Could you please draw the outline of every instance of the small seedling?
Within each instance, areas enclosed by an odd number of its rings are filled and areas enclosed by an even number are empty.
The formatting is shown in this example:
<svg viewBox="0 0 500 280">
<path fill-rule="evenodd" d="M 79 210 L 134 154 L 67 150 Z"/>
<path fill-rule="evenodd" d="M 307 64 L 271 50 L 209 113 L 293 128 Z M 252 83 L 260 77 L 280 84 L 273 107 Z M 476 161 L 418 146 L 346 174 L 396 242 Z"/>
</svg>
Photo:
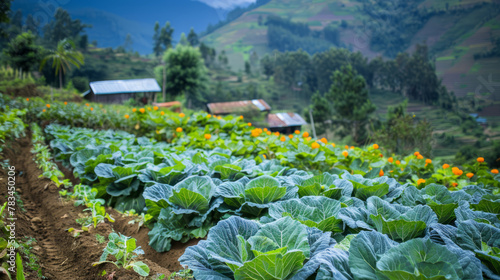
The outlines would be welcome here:
<svg viewBox="0 0 500 280">
<path fill-rule="evenodd" d="M 194 277 L 191 270 L 189 269 L 184 269 L 186 270 L 181 270 L 178 272 L 174 272 L 169 276 L 168 280 L 185 280 L 194 279 Z"/>
<path fill-rule="evenodd" d="M 105 237 L 99 234 L 96 234 L 96 239 L 99 244 L 101 244 L 105 242 Z"/>
<path fill-rule="evenodd" d="M 99 262 L 93 263 L 93 266 L 99 265 L 103 263 L 113 263 L 118 267 L 122 267 L 126 269 L 130 269 L 131 268 L 141 276 L 148 276 L 150 270 L 148 266 L 141 261 L 133 261 L 139 255 L 144 254 L 144 251 L 140 247 L 136 247 L 136 239 L 112 232 L 108 237 L 109 241 L 100 258 Z M 116 261 L 107 261 L 109 254 L 115 257 Z"/>
</svg>

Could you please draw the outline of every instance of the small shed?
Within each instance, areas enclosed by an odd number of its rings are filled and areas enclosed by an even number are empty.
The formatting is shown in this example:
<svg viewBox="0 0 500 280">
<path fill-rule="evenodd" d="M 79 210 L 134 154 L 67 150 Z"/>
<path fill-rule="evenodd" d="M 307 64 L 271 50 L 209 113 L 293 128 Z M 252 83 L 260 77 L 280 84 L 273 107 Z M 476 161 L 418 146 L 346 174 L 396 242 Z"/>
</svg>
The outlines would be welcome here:
<svg viewBox="0 0 500 280">
<path fill-rule="evenodd" d="M 147 104 L 153 101 L 156 93 L 161 92 L 161 89 L 156 80 L 152 78 L 148 78 L 146 79 L 116 80 L 90 82 L 90 90 L 84 93 L 84 98 L 92 102 L 113 103 L 122 103 L 132 98 Z"/>
<path fill-rule="evenodd" d="M 253 112 L 265 112 L 266 114 L 270 112 L 271 108 L 263 99 L 255 99 L 251 100 L 237 101 L 231 102 L 209 103 L 207 104 L 207 108 L 209 113 L 217 115 L 240 114 L 248 113 Z"/>
<path fill-rule="evenodd" d="M 291 112 L 286 112 L 288 113 L 283 113 L 269 114 L 267 117 L 268 126 L 270 131 L 274 132 L 278 132 L 286 134 L 292 134 L 296 130 L 301 130 L 301 126 L 308 123 L 299 115 L 295 113 Z"/>
</svg>

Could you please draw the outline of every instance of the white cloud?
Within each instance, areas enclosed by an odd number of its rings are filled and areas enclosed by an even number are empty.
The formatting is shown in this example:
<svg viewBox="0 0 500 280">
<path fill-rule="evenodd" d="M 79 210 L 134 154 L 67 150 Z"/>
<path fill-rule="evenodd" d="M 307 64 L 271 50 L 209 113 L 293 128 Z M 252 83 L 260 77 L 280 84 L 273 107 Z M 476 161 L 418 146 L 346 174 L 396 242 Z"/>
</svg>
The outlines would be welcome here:
<svg viewBox="0 0 500 280">
<path fill-rule="evenodd" d="M 256 2 L 256 0 L 196 0 L 203 3 L 216 9 L 222 9 L 227 10 L 232 9 L 238 6 L 246 6 L 248 5 Z"/>
</svg>

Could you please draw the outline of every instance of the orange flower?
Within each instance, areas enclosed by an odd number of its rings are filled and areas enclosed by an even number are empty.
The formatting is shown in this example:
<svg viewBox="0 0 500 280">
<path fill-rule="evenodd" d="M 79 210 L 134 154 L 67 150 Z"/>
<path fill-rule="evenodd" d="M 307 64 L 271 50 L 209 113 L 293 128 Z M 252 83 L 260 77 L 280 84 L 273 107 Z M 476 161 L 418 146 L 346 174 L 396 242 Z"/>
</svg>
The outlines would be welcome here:
<svg viewBox="0 0 500 280">
<path fill-rule="evenodd" d="M 305 138 L 309 137 L 309 133 L 307 132 L 305 132 L 301 135 Z"/>
<path fill-rule="evenodd" d="M 211 139 L 211 134 L 206 134 L 205 133 L 204 138 L 208 140 Z"/>
<path fill-rule="evenodd" d="M 129 115 L 127 114 L 126 114 L 123 116 L 127 119 L 129 119 Z"/>
<path fill-rule="evenodd" d="M 466 175 L 469 179 L 473 177 L 475 175 L 472 173 L 467 173 Z"/>
<path fill-rule="evenodd" d="M 484 158 L 482 157 L 478 157 L 477 160 L 477 162 L 482 163 L 484 162 Z"/>
<path fill-rule="evenodd" d="M 247 123 L 248 126 L 252 126 L 252 123 L 248 122 L 250 123 Z"/>
<path fill-rule="evenodd" d="M 432 163 L 432 160 L 430 159 L 426 159 L 425 163 L 426 161 L 426 164 L 428 164 Z"/>
<path fill-rule="evenodd" d="M 401 162 L 398 160 L 396 160 L 396 165 L 400 165 Z"/>
<path fill-rule="evenodd" d="M 159 113 L 163 116 L 165 113 L 166 112 L 162 111 Z"/>
<path fill-rule="evenodd" d="M 420 155 L 420 154 L 417 150 L 414 154 L 414 156 L 416 156 Z"/>
<path fill-rule="evenodd" d="M 176 132 L 180 132 L 179 133 L 183 131 L 184 130 L 180 127 L 177 127 L 176 130 Z"/>
<path fill-rule="evenodd" d="M 354 146 L 351 146 L 350 149 L 354 149 Z"/>
<path fill-rule="evenodd" d="M 347 145 L 345 145 L 345 149 L 349 149 L 349 146 Z"/>
<path fill-rule="evenodd" d="M 26 98 L 26 101 L 29 101 L 29 98 Z"/>
<path fill-rule="evenodd" d="M 90 109 L 92 112 L 94 110 L 92 106 Z"/>
<path fill-rule="evenodd" d="M 287 136 L 291 139 L 293 139 L 294 135 L 293 137 L 293 134 L 291 134 Z"/>
<path fill-rule="evenodd" d="M 443 164 L 442 168 L 445 169 L 449 168 L 451 166 L 448 164 Z"/>
<path fill-rule="evenodd" d="M 383 158 L 383 154 L 380 154 L 380 157 Z"/>
<path fill-rule="evenodd" d="M 149 107 L 147 107 L 147 110 L 151 111 L 151 108 Z"/>
<path fill-rule="evenodd" d="M 389 157 L 388 160 L 389 163 L 393 163 L 393 158 L 391 157 Z"/>
<path fill-rule="evenodd" d="M 453 187 L 457 187 L 458 185 L 458 183 L 454 182 L 451 183 Z"/>
<path fill-rule="evenodd" d="M 49 108 L 52 106 L 50 104 L 46 104 L 46 107 Z"/>
<path fill-rule="evenodd" d="M 271 131 L 267 131 L 266 133 L 267 135 L 271 135 Z"/>
<path fill-rule="evenodd" d="M 330 144 L 334 147 L 336 146 L 335 143 Z"/>
<path fill-rule="evenodd" d="M 278 132 L 273 133 L 276 135 L 274 136 L 279 136 L 281 134 Z"/>
<path fill-rule="evenodd" d="M 86 103 L 85 106 L 88 106 L 86 107 L 90 106 L 89 103 Z"/>
<path fill-rule="evenodd" d="M 210 118 L 211 116 L 211 114 L 207 114 L 207 118 Z"/>
<path fill-rule="evenodd" d="M 160 131 L 158 130 L 156 130 L 156 134 L 160 134 Z"/>
<path fill-rule="evenodd" d="M 463 171 L 456 167 L 453 167 L 452 170 L 453 174 L 459 176 L 461 176 L 463 173 Z"/>
<path fill-rule="evenodd" d="M 181 118 L 185 117 L 185 114 L 184 113 L 180 113 L 179 116 Z"/>
<path fill-rule="evenodd" d="M 373 149 L 378 149 L 379 147 L 379 145 L 377 144 L 373 144 Z"/>
<path fill-rule="evenodd" d="M 145 113 L 145 109 L 144 108 L 140 108 L 139 110 L 141 113 Z"/>
<path fill-rule="evenodd" d="M 417 159 L 423 159 L 424 157 L 423 156 L 419 154 L 417 157 Z"/>
<path fill-rule="evenodd" d="M 154 110 L 158 110 L 160 108 L 158 106 L 154 106 L 153 108 Z"/>
<path fill-rule="evenodd" d="M 67 105 L 69 103 L 65 101 L 64 104 L 65 105 Z"/>
<path fill-rule="evenodd" d="M 491 173 L 496 174 L 500 173 L 499 172 L 499 170 L 497 169 L 493 169 L 492 168 Z"/>
<path fill-rule="evenodd" d="M 219 120 L 223 118 L 219 116 L 216 118 L 219 119 Z"/>
<path fill-rule="evenodd" d="M 316 149 L 320 147 L 320 146 L 317 142 L 313 142 L 311 145 L 312 150 L 313 149 Z"/>
<path fill-rule="evenodd" d="M 426 182 L 426 180 L 424 179 L 418 179 L 417 182 L 417 186 L 421 184 Z"/>
<path fill-rule="evenodd" d="M 264 128 L 263 131 L 267 132 L 269 130 L 266 128 Z"/>
<path fill-rule="evenodd" d="M 240 115 L 240 119 L 244 119 L 244 116 L 242 115 Z"/>
<path fill-rule="evenodd" d="M 267 156 L 264 154 L 262 155 L 264 159 L 267 159 Z"/>
<path fill-rule="evenodd" d="M 286 137 L 284 136 L 283 135 L 280 139 L 281 142 L 285 142 L 286 141 Z"/>
<path fill-rule="evenodd" d="M 312 138 L 311 137 L 307 137 L 306 140 L 306 141 L 310 141 Z"/>
<path fill-rule="evenodd" d="M 300 134 L 300 131 L 299 130 L 295 130 L 294 133 L 298 135 Z"/>
<path fill-rule="evenodd" d="M 43 109 L 42 112 L 46 112 L 46 109 Z"/>
<path fill-rule="evenodd" d="M 380 178 L 382 176 L 384 176 L 384 171 L 381 169 L 379 173 Z"/>
<path fill-rule="evenodd" d="M 321 141 L 321 142 L 325 144 L 327 143 L 327 139 L 325 138 L 323 138 L 319 140 Z"/>
<path fill-rule="evenodd" d="M 348 152 L 347 151 L 343 151 L 342 154 L 344 157 L 348 157 Z"/>
<path fill-rule="evenodd" d="M 133 107 L 132 112 L 136 112 L 137 110 L 138 109 L 134 108 Z"/>
</svg>

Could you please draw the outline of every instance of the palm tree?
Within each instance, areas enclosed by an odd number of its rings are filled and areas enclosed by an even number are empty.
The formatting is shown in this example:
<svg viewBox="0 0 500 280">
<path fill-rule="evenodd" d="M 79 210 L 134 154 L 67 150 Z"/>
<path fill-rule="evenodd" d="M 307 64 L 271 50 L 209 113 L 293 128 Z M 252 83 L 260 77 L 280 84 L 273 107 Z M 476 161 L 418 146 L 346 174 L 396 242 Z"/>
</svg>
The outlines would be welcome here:
<svg viewBox="0 0 500 280">
<path fill-rule="evenodd" d="M 84 64 L 84 57 L 81 52 L 76 50 L 74 42 L 68 39 L 63 40 L 59 41 L 56 50 L 51 50 L 49 54 L 42 60 L 40 67 L 41 70 L 47 61 L 48 60 L 53 60 L 52 66 L 55 70 L 55 75 L 59 75 L 60 90 L 62 89 L 63 81 L 63 75 L 67 72 L 72 64 L 78 68 Z"/>
</svg>

